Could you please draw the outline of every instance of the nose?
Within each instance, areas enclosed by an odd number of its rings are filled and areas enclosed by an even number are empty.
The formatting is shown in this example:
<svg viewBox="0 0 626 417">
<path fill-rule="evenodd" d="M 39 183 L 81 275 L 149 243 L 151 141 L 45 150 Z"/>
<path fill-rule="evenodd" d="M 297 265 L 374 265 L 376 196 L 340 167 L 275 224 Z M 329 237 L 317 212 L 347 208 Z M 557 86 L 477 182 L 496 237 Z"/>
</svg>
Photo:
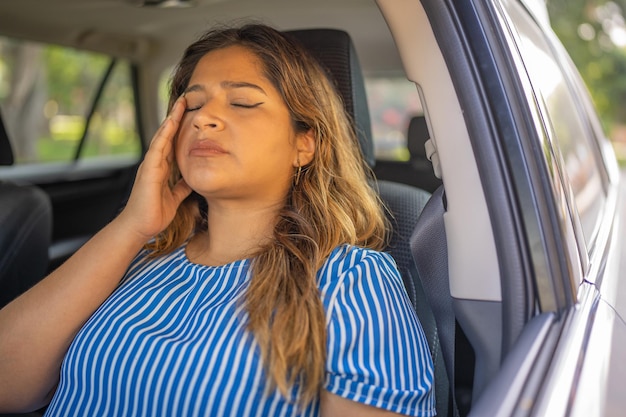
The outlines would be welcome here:
<svg viewBox="0 0 626 417">
<path fill-rule="evenodd" d="M 218 114 L 217 110 L 215 105 L 210 105 L 210 103 L 206 103 L 200 108 L 193 112 L 192 111 L 193 117 L 192 123 L 194 128 L 199 131 L 204 129 L 219 130 L 223 129 L 224 125 L 223 121 Z"/>
</svg>

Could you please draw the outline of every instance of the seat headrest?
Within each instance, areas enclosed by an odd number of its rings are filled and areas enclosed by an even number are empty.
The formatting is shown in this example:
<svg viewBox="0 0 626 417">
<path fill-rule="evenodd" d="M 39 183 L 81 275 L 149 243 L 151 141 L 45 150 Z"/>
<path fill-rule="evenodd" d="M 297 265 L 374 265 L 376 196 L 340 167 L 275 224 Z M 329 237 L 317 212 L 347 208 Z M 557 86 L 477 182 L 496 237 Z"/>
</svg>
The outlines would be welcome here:
<svg viewBox="0 0 626 417">
<path fill-rule="evenodd" d="M 430 137 L 425 116 L 421 115 L 412 117 L 410 120 L 407 132 L 407 147 L 412 158 L 416 157 L 421 158 L 426 158 L 425 143 Z"/>
<path fill-rule="evenodd" d="M 0 113 L 0 166 L 6 166 L 14 164 L 14 158 L 9 139 Z"/>
<path fill-rule="evenodd" d="M 345 31 L 334 29 L 307 29 L 303 30 L 286 31 L 285 33 L 294 38 L 308 50 L 328 72 L 335 84 L 341 96 L 348 115 L 353 119 L 362 154 L 366 162 L 372 167 L 375 163 L 374 148 L 371 130 L 371 123 L 364 81 L 356 51 L 350 36 Z"/>
</svg>

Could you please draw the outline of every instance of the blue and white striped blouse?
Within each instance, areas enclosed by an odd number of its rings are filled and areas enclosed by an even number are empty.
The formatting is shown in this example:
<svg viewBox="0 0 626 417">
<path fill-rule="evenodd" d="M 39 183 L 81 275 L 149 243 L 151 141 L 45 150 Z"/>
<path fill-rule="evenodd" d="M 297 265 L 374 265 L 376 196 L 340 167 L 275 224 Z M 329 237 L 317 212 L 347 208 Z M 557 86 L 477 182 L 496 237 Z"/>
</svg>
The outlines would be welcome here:
<svg viewBox="0 0 626 417">
<path fill-rule="evenodd" d="M 63 362 L 59 385 L 46 416 L 291 416 L 295 415 L 314 416 L 319 415 L 319 399 L 303 410 L 297 407 L 298 386 L 292 388 L 291 400 L 268 388 L 258 345 L 252 333 L 246 327 L 246 313 L 242 301 L 250 280 L 248 259 L 217 267 L 199 265 L 188 261 L 184 246 L 166 256 L 150 260 L 144 250 L 132 263 L 121 285 L 92 316 L 76 336 Z M 425 336 L 408 299 L 393 260 L 389 255 L 371 250 L 349 246 L 339 246 L 316 274 L 327 319 L 327 352 L 325 389 L 345 398 L 403 414 L 419 416 L 434 416 L 433 369 Z"/>
</svg>

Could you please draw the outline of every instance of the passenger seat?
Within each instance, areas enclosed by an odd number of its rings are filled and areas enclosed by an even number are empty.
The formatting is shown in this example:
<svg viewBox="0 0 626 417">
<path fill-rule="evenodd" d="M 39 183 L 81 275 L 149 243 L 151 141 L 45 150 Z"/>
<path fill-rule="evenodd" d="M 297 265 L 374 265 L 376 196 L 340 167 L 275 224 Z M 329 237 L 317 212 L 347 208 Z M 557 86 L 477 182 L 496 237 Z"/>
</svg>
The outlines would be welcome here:
<svg viewBox="0 0 626 417">
<path fill-rule="evenodd" d="M 47 194 L 36 186 L 16 184 L 0 180 L 0 308 L 34 285 L 44 277 L 48 268 L 48 249 L 50 245 L 52 228 L 52 207 Z M 14 161 L 9 140 L 0 116 L 0 165 L 12 165 Z"/>
<path fill-rule="evenodd" d="M 422 189 L 432 193 L 442 184 L 441 180 L 435 176 L 432 164 L 426 154 L 425 143 L 430 137 L 425 116 L 423 115 L 415 115 L 410 120 L 407 131 L 407 146 L 410 157 L 409 161 L 376 160 L 374 171 L 378 179 L 402 183 Z"/>
<path fill-rule="evenodd" d="M 420 320 L 428 341 L 435 368 L 435 391 L 437 415 L 443 417 L 454 415 L 449 407 L 449 384 L 439 340 L 437 328 L 430 306 L 426 297 L 411 254 L 410 238 L 422 210 L 430 197 L 430 193 L 408 185 L 389 181 L 377 181 L 374 185 L 389 210 L 388 217 L 394 228 L 387 250 L 393 256 L 401 273 L 407 292 Z M 351 39 L 345 31 L 331 29 L 310 29 L 287 32 L 307 48 L 328 71 L 343 99 L 345 108 L 353 120 L 364 159 L 373 167 L 375 163 L 371 124 L 364 82 L 356 52 Z"/>
</svg>

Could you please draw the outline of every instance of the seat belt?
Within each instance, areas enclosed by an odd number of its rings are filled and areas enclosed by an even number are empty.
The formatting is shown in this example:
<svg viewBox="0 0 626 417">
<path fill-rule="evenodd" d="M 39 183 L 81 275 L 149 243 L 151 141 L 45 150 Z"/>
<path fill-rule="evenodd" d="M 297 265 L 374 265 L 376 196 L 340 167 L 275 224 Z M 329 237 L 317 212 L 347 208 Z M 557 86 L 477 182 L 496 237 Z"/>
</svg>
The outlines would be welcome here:
<svg viewBox="0 0 626 417">
<path fill-rule="evenodd" d="M 436 323 L 449 382 L 452 401 L 453 416 L 458 416 L 458 408 L 456 403 L 454 371 L 455 341 L 455 319 L 449 285 L 447 244 L 443 216 L 446 210 L 445 191 L 442 184 L 434 193 L 425 206 L 419 218 L 410 240 L 411 250 L 422 285 L 430 304 Z"/>
</svg>

